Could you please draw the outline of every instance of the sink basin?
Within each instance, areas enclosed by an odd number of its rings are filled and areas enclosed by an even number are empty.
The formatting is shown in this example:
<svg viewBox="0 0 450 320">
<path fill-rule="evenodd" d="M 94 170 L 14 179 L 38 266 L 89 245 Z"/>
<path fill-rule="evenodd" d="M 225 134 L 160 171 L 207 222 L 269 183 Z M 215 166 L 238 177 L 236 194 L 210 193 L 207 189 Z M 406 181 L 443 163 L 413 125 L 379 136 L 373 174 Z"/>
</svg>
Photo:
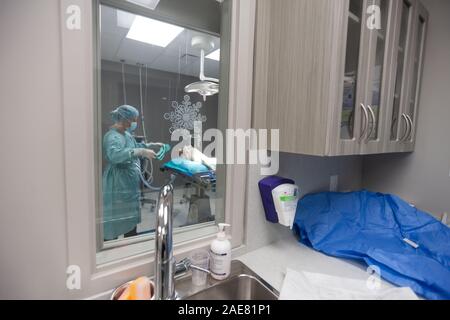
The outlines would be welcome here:
<svg viewBox="0 0 450 320">
<path fill-rule="evenodd" d="M 254 277 L 247 275 L 240 275 L 215 286 L 209 288 L 186 298 L 186 300 L 277 300 L 278 296 Z"/>
<path fill-rule="evenodd" d="M 218 281 L 209 277 L 207 284 L 202 287 L 197 287 L 192 285 L 192 280 L 190 276 L 179 279 L 176 283 L 176 290 L 179 298 L 185 300 L 277 300 L 279 293 L 265 281 L 240 261 L 234 260 L 231 266 L 231 273 L 229 278 L 223 281 Z"/>
</svg>

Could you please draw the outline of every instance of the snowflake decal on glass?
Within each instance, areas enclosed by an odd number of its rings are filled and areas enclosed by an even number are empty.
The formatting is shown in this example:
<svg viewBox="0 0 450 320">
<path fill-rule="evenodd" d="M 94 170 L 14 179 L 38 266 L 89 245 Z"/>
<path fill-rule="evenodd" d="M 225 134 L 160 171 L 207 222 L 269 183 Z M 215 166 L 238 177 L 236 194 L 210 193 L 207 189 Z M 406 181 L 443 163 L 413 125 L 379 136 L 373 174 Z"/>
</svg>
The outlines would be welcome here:
<svg viewBox="0 0 450 320">
<path fill-rule="evenodd" d="M 176 101 L 172 101 L 172 108 L 174 108 L 174 111 L 164 114 L 164 119 L 171 122 L 172 125 L 169 130 L 171 134 L 178 129 L 185 129 L 190 131 L 194 129 L 194 122 L 207 122 L 207 117 L 199 113 L 202 103 L 198 102 L 194 104 L 190 101 L 190 95 L 185 95 L 182 103 L 180 104 Z"/>
</svg>

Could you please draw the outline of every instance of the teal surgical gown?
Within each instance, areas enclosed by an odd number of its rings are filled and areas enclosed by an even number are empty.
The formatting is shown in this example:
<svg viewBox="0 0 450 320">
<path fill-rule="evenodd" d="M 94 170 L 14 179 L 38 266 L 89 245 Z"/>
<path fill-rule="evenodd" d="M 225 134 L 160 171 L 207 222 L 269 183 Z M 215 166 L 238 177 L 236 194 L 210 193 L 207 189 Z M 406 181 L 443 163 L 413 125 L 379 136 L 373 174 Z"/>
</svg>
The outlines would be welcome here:
<svg viewBox="0 0 450 320">
<path fill-rule="evenodd" d="M 141 222 L 140 205 L 140 159 L 132 153 L 135 148 L 145 148 L 145 144 L 137 143 L 133 136 L 128 132 L 122 134 L 112 127 L 105 135 L 103 141 L 103 154 L 108 163 L 103 174 L 103 211 L 104 233 L 104 239 L 109 240 L 114 239 L 121 235 L 131 231 Z"/>
</svg>

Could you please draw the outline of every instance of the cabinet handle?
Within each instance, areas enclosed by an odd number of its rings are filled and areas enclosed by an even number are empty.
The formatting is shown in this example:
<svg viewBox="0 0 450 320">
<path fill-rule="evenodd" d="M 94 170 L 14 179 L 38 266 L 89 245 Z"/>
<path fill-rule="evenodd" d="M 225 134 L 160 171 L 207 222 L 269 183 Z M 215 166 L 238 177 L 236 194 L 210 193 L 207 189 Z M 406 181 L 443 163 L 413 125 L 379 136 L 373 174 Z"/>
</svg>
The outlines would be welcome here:
<svg viewBox="0 0 450 320">
<path fill-rule="evenodd" d="M 400 140 L 400 142 L 404 142 L 409 134 L 410 128 L 409 129 L 410 125 L 409 120 L 406 114 L 404 113 L 402 113 L 402 119 L 405 120 L 406 124 L 406 128 L 405 133 Z"/>
<path fill-rule="evenodd" d="M 413 122 L 411 117 L 409 116 L 411 115 L 406 115 L 410 124 L 410 128 L 409 133 L 407 136 L 406 140 L 409 141 L 412 139 L 413 126 Z"/>
<path fill-rule="evenodd" d="M 364 118 L 363 122 L 362 133 L 360 137 L 360 141 L 362 141 L 366 135 L 367 133 L 369 119 L 368 118 L 368 113 L 367 109 L 363 103 L 360 104 L 360 105 L 364 113 Z"/>
<path fill-rule="evenodd" d="M 367 107 L 369 111 L 369 115 L 371 116 L 372 120 L 372 125 L 370 130 L 367 136 L 367 138 L 366 142 L 368 142 L 373 133 L 375 129 L 377 124 L 376 121 L 375 114 L 371 106 L 369 105 L 367 105 Z"/>
</svg>

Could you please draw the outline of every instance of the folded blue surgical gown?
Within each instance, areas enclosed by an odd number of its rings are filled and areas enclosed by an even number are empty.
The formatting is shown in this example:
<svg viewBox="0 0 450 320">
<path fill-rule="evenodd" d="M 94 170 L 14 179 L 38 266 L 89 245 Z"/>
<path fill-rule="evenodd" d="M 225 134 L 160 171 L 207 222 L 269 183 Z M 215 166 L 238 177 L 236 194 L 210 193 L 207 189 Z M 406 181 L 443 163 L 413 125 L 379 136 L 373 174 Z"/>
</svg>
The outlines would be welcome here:
<svg viewBox="0 0 450 320">
<path fill-rule="evenodd" d="M 411 206 L 397 196 L 365 191 L 346 193 L 331 193 L 327 192 L 308 195 L 299 201 L 294 224 L 294 231 L 299 237 L 301 242 L 319 251 L 332 256 L 362 260 L 368 265 L 378 267 L 381 277 L 396 285 L 409 287 L 419 295 L 429 299 L 450 299 L 450 228 L 440 222 L 430 215 Z M 409 245 L 404 239 L 410 240 Z"/>
</svg>

